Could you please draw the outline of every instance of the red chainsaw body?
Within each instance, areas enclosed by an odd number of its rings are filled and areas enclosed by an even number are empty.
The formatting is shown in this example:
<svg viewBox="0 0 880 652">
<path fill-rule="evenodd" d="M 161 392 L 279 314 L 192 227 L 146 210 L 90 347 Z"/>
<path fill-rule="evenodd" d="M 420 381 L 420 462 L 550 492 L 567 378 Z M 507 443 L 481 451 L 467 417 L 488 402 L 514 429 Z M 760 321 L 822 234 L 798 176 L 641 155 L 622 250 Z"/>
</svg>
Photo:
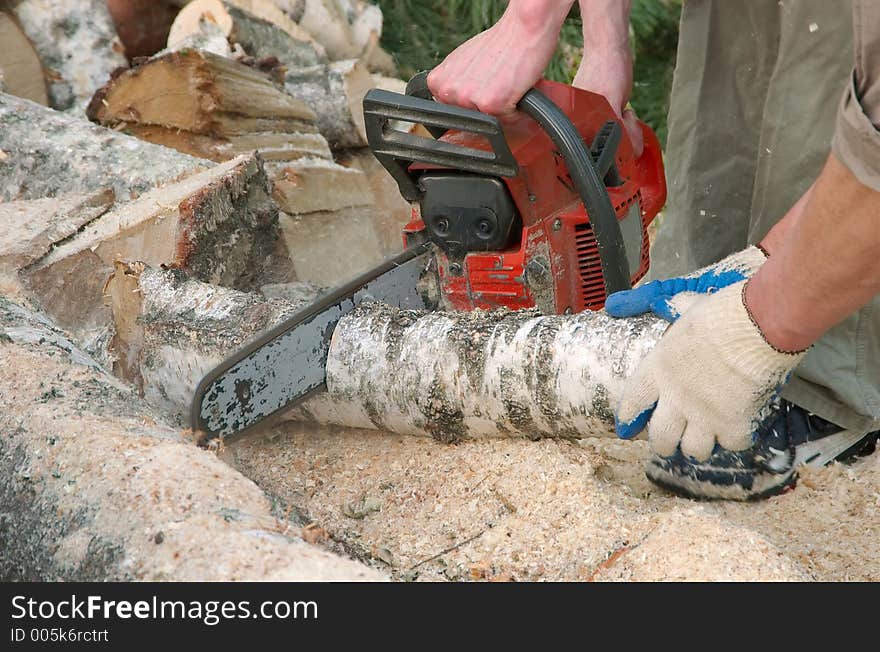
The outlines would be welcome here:
<svg viewBox="0 0 880 652">
<path fill-rule="evenodd" d="M 529 117 L 519 114 L 503 126 L 504 134 L 520 169 L 517 176 L 503 179 L 521 219 L 521 234 L 513 234 L 509 247 L 502 250 L 469 252 L 462 262 L 450 261 L 443 251 L 436 251 L 442 304 L 456 310 L 507 308 L 518 309 L 537 307 L 547 314 L 602 309 L 606 297 L 601 265 L 590 218 L 572 182 L 564 160 L 544 130 Z M 642 123 L 644 150 L 637 159 L 625 130 L 615 156 L 619 185 L 608 186 L 609 196 L 625 236 L 633 283 L 643 277 L 649 266 L 648 226 L 666 202 L 666 185 L 659 142 L 651 129 Z M 535 85 L 566 113 L 588 147 L 607 120 L 617 120 L 605 97 L 563 84 L 544 80 Z M 452 130 L 439 139 L 471 148 L 491 151 L 489 143 L 477 134 Z M 416 204 L 411 222 L 404 229 L 405 238 L 426 228 Z M 438 169 L 428 164 L 416 163 L 409 167 L 412 172 Z"/>
</svg>

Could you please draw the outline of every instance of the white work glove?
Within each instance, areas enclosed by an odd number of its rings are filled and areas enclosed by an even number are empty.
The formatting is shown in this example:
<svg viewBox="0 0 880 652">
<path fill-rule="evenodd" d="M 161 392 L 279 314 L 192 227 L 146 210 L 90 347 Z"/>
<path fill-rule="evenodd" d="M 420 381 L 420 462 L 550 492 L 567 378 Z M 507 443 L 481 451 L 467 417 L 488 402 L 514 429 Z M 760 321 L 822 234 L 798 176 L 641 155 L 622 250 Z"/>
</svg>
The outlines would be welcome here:
<svg viewBox="0 0 880 652">
<path fill-rule="evenodd" d="M 740 281 L 710 294 L 698 295 L 684 314 L 671 325 L 654 349 L 647 355 L 625 385 L 616 415 L 616 429 L 620 438 L 632 438 L 647 426 L 649 441 L 654 451 L 661 456 L 671 456 L 680 444 L 682 453 L 701 461 L 708 459 L 716 444 L 733 452 L 751 447 L 755 428 L 764 410 L 803 356 L 803 352 L 790 353 L 777 350 L 768 343 L 743 304 L 743 292 L 747 281 Z"/>
<path fill-rule="evenodd" d="M 652 281 L 632 290 L 618 292 L 611 295 L 606 300 L 605 309 L 608 314 L 614 317 L 630 317 L 651 312 L 668 321 L 673 322 L 683 314 L 696 298 L 702 295 L 713 293 L 722 288 L 749 278 L 767 259 L 766 253 L 757 246 L 750 246 L 745 249 L 730 255 L 718 262 L 695 271 L 685 276 Z"/>
</svg>

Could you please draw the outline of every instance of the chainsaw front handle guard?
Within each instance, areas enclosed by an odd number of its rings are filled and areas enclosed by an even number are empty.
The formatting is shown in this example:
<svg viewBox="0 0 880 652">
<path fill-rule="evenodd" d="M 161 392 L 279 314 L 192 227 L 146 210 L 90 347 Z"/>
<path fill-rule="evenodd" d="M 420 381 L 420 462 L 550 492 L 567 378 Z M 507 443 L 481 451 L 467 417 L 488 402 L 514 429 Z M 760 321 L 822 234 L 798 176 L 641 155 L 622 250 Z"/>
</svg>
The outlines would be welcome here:
<svg viewBox="0 0 880 652">
<path fill-rule="evenodd" d="M 423 162 L 453 169 L 500 177 L 515 177 L 520 169 L 508 146 L 499 118 L 476 111 L 433 101 L 427 85 L 427 72 L 421 72 L 411 79 L 404 95 L 378 89 L 369 90 L 363 101 L 367 139 L 374 155 L 398 183 L 402 196 L 409 201 L 417 201 L 421 195 L 415 179 L 409 173 L 410 162 Z M 632 288 L 624 241 L 618 220 L 603 180 L 613 169 L 614 157 L 622 134 L 618 123 L 602 136 L 596 163 L 577 130 L 563 111 L 538 89 L 531 89 L 519 101 L 517 109 L 528 115 L 542 127 L 562 155 L 574 184 L 586 209 L 596 239 L 607 295 Z M 489 141 L 492 151 L 479 150 L 402 132 L 388 127 L 389 120 L 400 120 L 423 125 L 437 137 L 450 128 L 482 135 Z"/>
</svg>

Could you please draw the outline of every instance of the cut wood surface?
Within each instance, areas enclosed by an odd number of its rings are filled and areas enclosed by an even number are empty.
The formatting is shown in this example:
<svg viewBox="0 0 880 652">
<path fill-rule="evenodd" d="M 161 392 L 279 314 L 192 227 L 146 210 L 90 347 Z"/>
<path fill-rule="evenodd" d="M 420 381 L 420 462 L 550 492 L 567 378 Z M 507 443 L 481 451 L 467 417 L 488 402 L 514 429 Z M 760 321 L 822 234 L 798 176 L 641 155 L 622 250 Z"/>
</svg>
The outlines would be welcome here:
<svg viewBox="0 0 880 652">
<path fill-rule="evenodd" d="M 199 159 L 95 125 L 84 119 L 74 117 L 7 94 L 0 94 L 0 200 L 31 199 L 96 191 L 110 186 L 120 200 L 137 195 L 159 183 L 170 181 L 214 165 L 211 161 Z"/>
<path fill-rule="evenodd" d="M 48 74 L 50 103 L 52 107 L 61 110 L 71 109 L 80 114 L 94 93 L 109 77 L 111 72 L 127 63 L 105 0 L 11 0 L 10 5 L 21 24 L 23 30 L 33 43 Z"/>
<path fill-rule="evenodd" d="M 306 32 L 270 1 L 240 0 L 227 1 L 215 0 L 193 0 L 182 9 L 173 22 L 168 36 L 167 47 L 172 50 L 177 50 L 190 39 L 204 30 L 206 24 L 216 25 L 229 42 L 238 44 L 249 55 L 255 58 L 275 57 L 287 67 L 299 67 L 315 65 L 325 60 L 323 48 Z"/>
<path fill-rule="evenodd" d="M 129 389 L 110 376 L 44 319 L 0 297 L 0 431 L 0 504 L 4 505 L 0 536 L 0 581 L 105 581 L 358 580 L 383 580 L 383 574 L 305 542 L 307 524 L 277 510 L 253 483 L 167 425 Z"/>
<path fill-rule="evenodd" d="M 5 92 L 45 105 L 49 104 L 42 63 L 31 42 L 21 29 L 13 14 L 3 10 L 4 4 L 0 1 L 0 68 L 6 88 Z"/>
<path fill-rule="evenodd" d="M 89 118 L 106 126 L 121 129 L 142 139 L 215 161 L 228 160 L 236 155 L 257 150 L 268 160 L 290 161 L 305 157 L 332 158 L 327 142 L 314 124 L 315 115 L 307 105 L 270 81 L 264 73 L 252 67 L 207 51 L 187 50 L 162 54 L 115 77 L 96 93 L 88 109 Z"/>
<path fill-rule="evenodd" d="M 43 270 L 84 251 L 92 252 L 108 265 L 116 260 L 137 255 L 150 264 L 183 270 L 206 282 L 241 288 L 255 287 L 264 267 L 269 263 L 279 237 L 276 207 L 269 196 L 269 185 L 259 157 L 242 156 L 175 183 L 159 187 L 91 222 L 74 237 L 54 248 L 33 270 Z"/>
<path fill-rule="evenodd" d="M 291 96 L 272 83 L 264 73 L 236 61 L 207 52 L 187 50 L 162 54 L 118 75 L 97 91 L 89 106 L 88 117 L 103 124 L 131 123 L 169 127 L 207 135 L 227 135 L 247 133 L 272 123 L 279 129 L 295 131 L 316 131 L 310 127 L 316 116 L 304 102 Z"/>
<path fill-rule="evenodd" d="M 273 195 L 281 210 L 291 215 L 297 215 L 319 211 L 333 211 L 360 206 L 371 207 L 374 203 L 374 197 L 367 176 L 360 170 L 342 166 L 331 161 L 320 159 L 305 159 L 283 168 L 275 182 Z"/>
</svg>

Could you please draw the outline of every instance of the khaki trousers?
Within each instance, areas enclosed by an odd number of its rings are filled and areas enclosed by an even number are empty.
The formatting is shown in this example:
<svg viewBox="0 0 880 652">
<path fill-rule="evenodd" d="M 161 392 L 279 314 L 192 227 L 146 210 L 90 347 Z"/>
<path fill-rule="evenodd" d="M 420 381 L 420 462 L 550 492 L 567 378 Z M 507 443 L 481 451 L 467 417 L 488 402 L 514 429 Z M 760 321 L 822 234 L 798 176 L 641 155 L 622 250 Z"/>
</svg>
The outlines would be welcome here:
<svg viewBox="0 0 880 652">
<path fill-rule="evenodd" d="M 669 199 L 652 251 L 651 278 L 673 277 L 711 263 L 760 240 L 814 181 L 831 149 L 838 109 L 853 72 L 853 17 L 850 0 L 684 0 L 670 111 L 666 163 Z M 880 428 L 880 297 L 872 302 L 831 330 L 808 353 L 783 391 L 783 397 L 845 428 Z"/>
</svg>

